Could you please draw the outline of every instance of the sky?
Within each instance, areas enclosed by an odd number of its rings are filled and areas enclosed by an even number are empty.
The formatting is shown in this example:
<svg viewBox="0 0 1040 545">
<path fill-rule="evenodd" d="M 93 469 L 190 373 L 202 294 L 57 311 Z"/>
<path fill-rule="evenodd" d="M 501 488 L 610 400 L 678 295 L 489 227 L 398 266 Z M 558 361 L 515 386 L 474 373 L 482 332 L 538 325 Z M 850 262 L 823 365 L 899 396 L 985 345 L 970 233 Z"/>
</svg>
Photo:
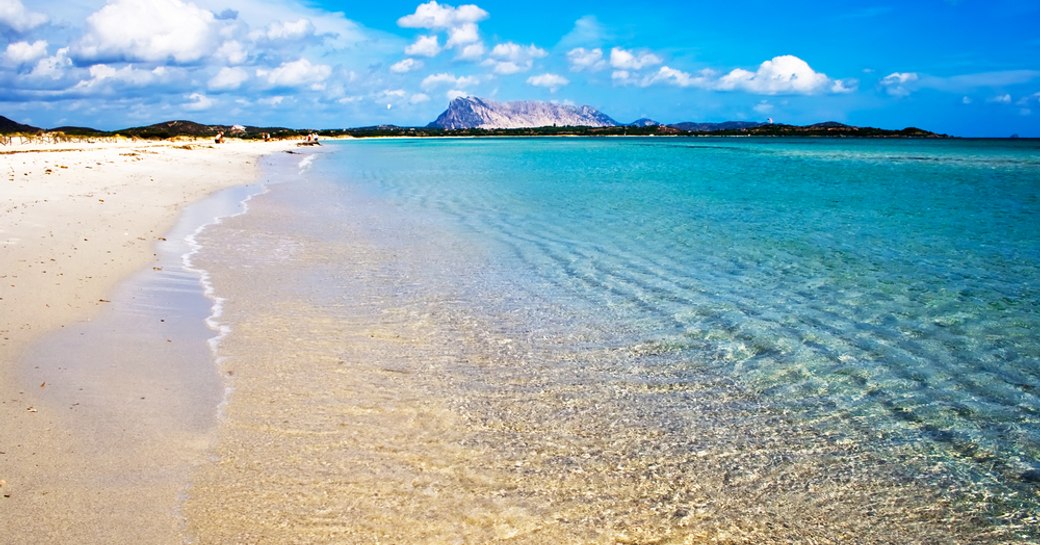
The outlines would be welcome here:
<svg viewBox="0 0 1040 545">
<path fill-rule="evenodd" d="M 542 100 L 595 107 L 622 123 L 648 117 L 663 123 L 741 120 L 801 124 L 829 121 L 893 129 L 911 126 L 959 136 L 1040 136 L 1040 0 L 717 1 L 481 0 L 471 3 L 326 0 L 0 0 L 0 115 L 45 128 L 72 125 L 112 130 L 182 118 L 208 123 L 321 129 L 390 124 L 413 126 L 429 124 L 457 96 L 477 96 L 495 101 Z"/>
</svg>

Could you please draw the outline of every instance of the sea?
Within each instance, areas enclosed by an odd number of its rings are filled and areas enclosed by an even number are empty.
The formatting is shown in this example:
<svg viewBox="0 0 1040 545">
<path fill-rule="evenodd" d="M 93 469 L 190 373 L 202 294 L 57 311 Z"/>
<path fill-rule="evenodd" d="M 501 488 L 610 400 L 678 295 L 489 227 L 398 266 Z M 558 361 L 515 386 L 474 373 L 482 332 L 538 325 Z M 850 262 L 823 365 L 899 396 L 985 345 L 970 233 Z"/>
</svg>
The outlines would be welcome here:
<svg viewBox="0 0 1040 545">
<path fill-rule="evenodd" d="M 221 301 L 216 355 L 230 382 L 221 457 L 239 461 L 200 478 L 194 494 L 219 496 L 252 532 L 377 542 L 540 543 L 1040 543 L 1040 140 L 720 138 L 650 138 L 398 138 L 331 141 L 264 160 L 266 192 L 251 199 L 248 212 L 204 230 L 193 258 Z M 278 495 L 250 494 L 266 487 L 272 481 Z"/>
</svg>

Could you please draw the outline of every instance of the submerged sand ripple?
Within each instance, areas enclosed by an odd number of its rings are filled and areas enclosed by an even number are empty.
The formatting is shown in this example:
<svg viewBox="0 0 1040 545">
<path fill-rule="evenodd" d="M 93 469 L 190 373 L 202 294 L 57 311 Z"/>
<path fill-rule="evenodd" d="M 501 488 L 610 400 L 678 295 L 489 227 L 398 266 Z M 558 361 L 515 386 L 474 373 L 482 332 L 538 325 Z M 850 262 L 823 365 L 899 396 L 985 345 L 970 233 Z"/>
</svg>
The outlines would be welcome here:
<svg viewBox="0 0 1040 545">
<path fill-rule="evenodd" d="M 560 352 L 552 345 L 574 343 L 574 339 L 540 337 L 509 322 L 534 323 L 531 316 L 475 314 L 449 271 L 480 266 L 448 233 L 368 210 L 362 196 L 342 200 L 341 189 L 310 183 L 305 196 L 285 186 L 254 202 L 250 214 L 228 222 L 207 239 L 203 261 L 227 302 L 224 319 L 233 329 L 219 348 L 234 389 L 212 464 L 200 470 L 186 507 L 190 532 L 199 543 L 964 543 L 1013 540 L 1014 527 L 987 525 L 986 501 L 957 489 L 965 482 L 948 473 L 943 460 L 912 444 L 870 445 L 870 424 L 835 412 L 826 423 L 807 422 L 765 402 L 726 377 L 668 359 L 668 353 L 641 346 Z M 626 368 L 635 357 L 654 361 L 653 367 Z M 928 483 L 910 477 L 930 471 Z"/>
</svg>

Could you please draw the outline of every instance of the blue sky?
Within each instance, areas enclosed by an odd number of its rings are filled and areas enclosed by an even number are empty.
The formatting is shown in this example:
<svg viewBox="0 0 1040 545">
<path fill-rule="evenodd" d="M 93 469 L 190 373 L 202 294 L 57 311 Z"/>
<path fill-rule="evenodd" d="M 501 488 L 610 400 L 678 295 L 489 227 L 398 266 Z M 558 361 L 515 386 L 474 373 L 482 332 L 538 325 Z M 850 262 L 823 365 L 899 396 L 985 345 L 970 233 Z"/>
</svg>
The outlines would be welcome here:
<svg viewBox="0 0 1040 545">
<path fill-rule="evenodd" d="M 330 128 L 378 124 L 423 125 L 434 119 L 454 96 L 471 95 L 497 100 L 537 99 L 590 105 L 625 123 L 646 116 L 662 122 L 756 120 L 803 124 L 829 120 L 888 128 L 912 126 L 963 136 L 1040 136 L 1040 3 L 1035 0 L 799 1 L 622 2 L 618 1 L 478 0 L 474 3 L 338 1 L 326 0 L 0 0 L 0 115 L 44 127 L 74 124 L 111 130 L 179 118 L 214 123 Z"/>
</svg>

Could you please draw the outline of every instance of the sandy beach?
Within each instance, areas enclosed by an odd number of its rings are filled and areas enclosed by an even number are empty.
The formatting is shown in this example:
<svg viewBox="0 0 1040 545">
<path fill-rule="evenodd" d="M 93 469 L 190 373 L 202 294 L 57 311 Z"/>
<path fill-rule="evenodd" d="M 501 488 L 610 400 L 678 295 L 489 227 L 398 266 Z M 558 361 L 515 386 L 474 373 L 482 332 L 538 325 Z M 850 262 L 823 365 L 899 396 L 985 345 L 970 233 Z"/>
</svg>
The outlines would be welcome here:
<svg viewBox="0 0 1040 545">
<path fill-rule="evenodd" d="M 0 534 L 10 543 L 173 543 L 181 541 L 177 502 L 184 490 L 183 471 L 167 471 L 166 466 L 182 468 L 204 452 L 204 426 L 196 423 L 182 430 L 161 420 L 177 412 L 169 408 L 175 385 L 165 376 L 92 377 L 112 395 L 142 401 L 139 405 L 115 406 L 96 397 L 70 403 L 70 392 L 89 390 L 82 373 L 66 372 L 62 364 L 31 366 L 22 362 L 46 336 L 103 318 L 120 283 L 135 273 L 156 269 L 157 247 L 186 206 L 222 189 L 257 181 L 259 156 L 288 149 L 295 143 L 132 142 L 96 144 L 70 143 L 36 146 L 7 146 L 0 150 L 0 312 L 0 509 Z M 127 338 L 101 339 L 90 350 L 66 356 L 89 358 L 105 349 L 123 358 L 152 358 L 151 349 L 131 333 Z M 166 358 L 181 358 L 169 334 Z M 187 390 L 196 386 L 185 383 L 178 387 Z"/>
</svg>

